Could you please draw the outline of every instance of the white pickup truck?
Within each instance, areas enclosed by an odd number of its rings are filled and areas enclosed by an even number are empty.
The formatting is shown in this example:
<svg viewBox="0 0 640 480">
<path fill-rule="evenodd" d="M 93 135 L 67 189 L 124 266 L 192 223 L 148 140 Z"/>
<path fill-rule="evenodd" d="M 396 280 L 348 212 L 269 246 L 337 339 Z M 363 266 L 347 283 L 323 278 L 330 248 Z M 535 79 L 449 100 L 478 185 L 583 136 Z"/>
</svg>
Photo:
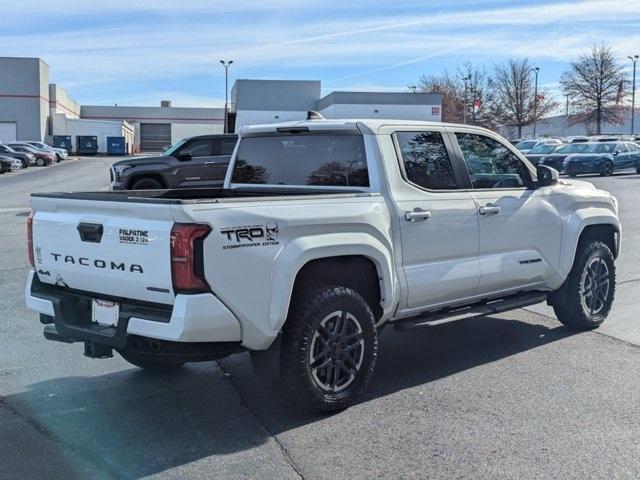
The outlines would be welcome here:
<svg viewBox="0 0 640 480">
<path fill-rule="evenodd" d="M 406 329 L 462 316 L 483 316 L 547 300 L 563 324 L 578 329 L 598 328 L 611 309 L 615 285 L 615 260 L 621 247 L 617 199 L 587 182 L 559 179 L 556 171 L 542 165 L 537 170 L 508 142 L 488 130 L 468 126 L 406 121 L 313 119 L 305 121 L 243 128 L 222 189 L 33 194 L 28 230 L 32 268 L 26 284 L 27 307 L 39 313 L 46 339 L 84 343 L 87 357 L 111 357 L 113 349 L 134 365 L 146 368 L 174 368 L 191 361 L 207 361 L 249 349 L 254 365 L 274 374 L 292 397 L 323 411 L 335 411 L 351 405 L 368 385 L 376 360 L 378 335 L 384 324 Z"/>
</svg>

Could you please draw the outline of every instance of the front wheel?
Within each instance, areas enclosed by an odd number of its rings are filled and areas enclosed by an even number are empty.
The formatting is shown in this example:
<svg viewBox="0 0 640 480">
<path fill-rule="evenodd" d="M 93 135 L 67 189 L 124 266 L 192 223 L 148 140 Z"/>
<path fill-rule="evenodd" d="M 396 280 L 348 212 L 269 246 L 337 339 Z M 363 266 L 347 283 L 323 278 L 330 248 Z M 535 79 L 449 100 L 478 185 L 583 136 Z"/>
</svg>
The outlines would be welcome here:
<svg viewBox="0 0 640 480">
<path fill-rule="evenodd" d="M 135 190 L 154 189 L 154 190 L 158 189 L 162 189 L 163 187 L 162 183 L 158 180 L 152 177 L 144 177 L 136 180 L 132 185 L 131 189 Z"/>
<path fill-rule="evenodd" d="M 374 315 L 363 297 L 352 289 L 336 286 L 312 287 L 295 302 L 287 320 L 283 335 L 280 382 L 287 395 L 302 404 L 323 412 L 334 412 L 342 410 L 354 404 L 365 389 L 373 373 L 376 361 L 378 344 Z"/>
<path fill-rule="evenodd" d="M 615 266 L 613 254 L 607 245 L 601 241 L 589 240 L 579 246 L 580 251 L 576 255 L 572 269 L 566 281 L 567 294 L 566 303 L 562 306 L 553 306 L 554 310 L 561 323 L 572 328 L 583 330 L 589 330 L 599 327 L 605 320 L 612 306 L 615 290 Z"/>
<path fill-rule="evenodd" d="M 44 159 L 42 158 L 37 158 L 36 163 L 36 165 L 42 167 L 46 165 L 46 163 Z"/>
</svg>

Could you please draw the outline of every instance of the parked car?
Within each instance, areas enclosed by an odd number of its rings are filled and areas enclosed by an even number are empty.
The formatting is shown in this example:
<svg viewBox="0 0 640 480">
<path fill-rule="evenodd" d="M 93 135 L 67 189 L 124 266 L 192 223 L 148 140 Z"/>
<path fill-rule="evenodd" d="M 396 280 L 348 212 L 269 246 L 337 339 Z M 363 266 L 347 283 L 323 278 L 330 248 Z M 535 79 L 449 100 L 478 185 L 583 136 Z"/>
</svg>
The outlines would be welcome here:
<svg viewBox="0 0 640 480">
<path fill-rule="evenodd" d="M 37 148 L 49 151 L 55 154 L 58 162 L 68 158 L 68 153 L 66 149 L 53 147 L 43 142 L 35 141 L 28 141 L 29 144 Z"/>
<path fill-rule="evenodd" d="M 545 144 L 539 144 L 527 152 L 525 156 L 534 166 L 538 164 L 541 158 L 556 151 L 558 149 L 562 147 L 561 145 L 543 143 Z"/>
<path fill-rule="evenodd" d="M 11 171 L 14 163 L 15 159 L 9 157 L 1 156 L 0 157 L 0 174 Z"/>
<path fill-rule="evenodd" d="M 25 142 L 13 142 L 8 144 L 11 148 L 18 152 L 26 153 L 30 153 L 34 155 L 35 159 L 35 164 L 38 166 L 46 166 L 52 164 L 56 162 L 56 156 L 51 152 L 45 150 L 39 149 Z"/>
<path fill-rule="evenodd" d="M 367 387 L 376 366 L 379 332 L 386 323 L 398 329 L 417 328 L 447 319 L 480 317 L 545 301 L 552 305 L 559 321 L 573 329 L 592 330 L 603 324 L 613 303 L 620 230 L 617 199 L 587 182 L 558 182 L 557 171 L 541 165 L 536 169 L 508 142 L 491 131 L 474 126 L 387 120 L 312 120 L 242 128 L 223 188 L 187 190 L 55 193 L 32 193 L 27 242 L 31 266 L 25 291 L 27 307 L 39 313 L 45 338 L 58 342 L 84 342 L 84 356 L 110 358 L 114 350 L 136 367 L 173 370 L 186 362 L 210 360 L 249 350 L 256 370 L 278 377 L 289 399 L 323 411 L 339 411 L 354 403 Z M 495 171 L 477 173 L 467 157 L 491 158 Z"/>
<path fill-rule="evenodd" d="M 15 150 L 8 145 L 0 144 L 0 155 L 7 157 L 15 158 L 20 160 L 24 169 L 31 165 L 35 163 L 35 157 L 32 153 L 26 152 L 19 152 Z"/>
<path fill-rule="evenodd" d="M 545 165 L 555 169 L 560 172 L 562 172 L 564 159 L 570 154 L 575 154 L 583 152 L 590 143 L 579 142 L 574 143 L 570 143 L 559 147 L 551 153 L 542 156 L 539 161 L 539 165 Z"/>
<path fill-rule="evenodd" d="M 523 140 L 515 144 L 515 146 L 518 150 L 524 154 L 528 153 L 532 149 L 539 145 L 562 145 L 561 141 L 557 139 L 547 138 L 536 138 L 532 139 Z"/>
<path fill-rule="evenodd" d="M 161 155 L 148 157 L 132 157 L 115 162 L 110 168 L 111 190 L 131 189 L 200 188 L 221 186 L 225 177 L 230 157 L 237 142 L 237 135 L 233 134 L 225 135 L 204 135 L 183 139 L 165 150 Z"/>
<path fill-rule="evenodd" d="M 638 159 L 640 159 L 640 146 L 632 142 L 595 142 L 589 144 L 583 152 L 576 154 L 568 155 L 563 162 L 563 171 L 573 178 L 578 174 L 597 173 L 603 176 L 607 176 L 611 175 L 616 171 L 625 169 L 636 168 Z"/>
</svg>

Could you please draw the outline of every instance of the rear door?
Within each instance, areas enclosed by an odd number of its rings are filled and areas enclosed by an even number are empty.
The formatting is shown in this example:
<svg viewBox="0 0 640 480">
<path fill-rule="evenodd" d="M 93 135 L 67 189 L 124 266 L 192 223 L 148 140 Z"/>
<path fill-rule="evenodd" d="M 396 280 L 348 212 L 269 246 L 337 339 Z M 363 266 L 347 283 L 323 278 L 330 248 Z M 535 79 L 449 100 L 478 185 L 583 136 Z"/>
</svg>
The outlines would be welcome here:
<svg viewBox="0 0 640 480">
<path fill-rule="evenodd" d="M 403 130 L 392 134 L 402 176 L 392 188 L 397 210 L 402 246 L 402 263 L 407 285 L 406 306 L 410 311 L 472 297 L 477 290 L 479 279 L 478 250 L 479 246 L 478 213 L 471 195 L 465 190 L 467 186 L 455 158 L 451 154 L 450 142 L 445 129 Z"/>
<path fill-rule="evenodd" d="M 32 208 L 36 212 L 33 221 L 33 231 L 35 270 L 41 282 L 109 296 L 136 299 L 150 302 L 171 304 L 173 299 L 170 252 L 170 238 L 173 221 L 171 217 L 170 205 L 49 198 L 45 196 L 33 196 Z"/>
</svg>

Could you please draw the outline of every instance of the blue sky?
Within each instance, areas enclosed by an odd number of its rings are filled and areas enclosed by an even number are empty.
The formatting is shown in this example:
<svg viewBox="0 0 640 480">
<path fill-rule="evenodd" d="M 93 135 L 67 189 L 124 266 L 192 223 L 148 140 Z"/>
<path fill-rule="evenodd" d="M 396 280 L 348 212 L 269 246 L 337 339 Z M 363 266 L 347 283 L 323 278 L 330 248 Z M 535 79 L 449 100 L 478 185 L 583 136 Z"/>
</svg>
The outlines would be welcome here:
<svg viewBox="0 0 640 480">
<path fill-rule="evenodd" d="M 404 90 L 422 75 L 453 69 L 466 61 L 490 65 L 510 57 L 527 57 L 541 68 L 540 83 L 553 90 L 569 59 L 587 50 L 592 43 L 605 41 L 612 45 L 623 61 L 627 55 L 640 54 L 640 0 L 516 2 L 496 0 L 372 1 L 348 0 L 203 1 L 59 0 L 55 2 L 32 0 L 0 0 L 0 56 L 39 56 L 50 65 L 51 81 L 62 85 L 82 104 L 157 105 L 162 98 L 172 100 L 175 106 L 221 106 L 224 101 L 224 75 L 218 59 L 234 59 L 230 78 L 255 78 L 321 79 L 324 90 Z"/>
</svg>

